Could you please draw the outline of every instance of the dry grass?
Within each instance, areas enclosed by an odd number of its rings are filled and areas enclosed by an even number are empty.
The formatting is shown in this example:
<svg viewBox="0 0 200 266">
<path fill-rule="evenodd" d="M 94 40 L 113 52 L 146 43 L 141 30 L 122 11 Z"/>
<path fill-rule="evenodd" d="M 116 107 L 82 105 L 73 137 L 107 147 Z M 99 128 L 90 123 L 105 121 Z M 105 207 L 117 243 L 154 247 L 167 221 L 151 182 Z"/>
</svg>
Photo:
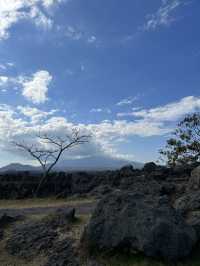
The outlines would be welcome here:
<svg viewBox="0 0 200 266">
<path fill-rule="evenodd" d="M 34 198 L 30 199 L 14 200 L 0 200 L 0 209 L 8 208 L 9 209 L 17 209 L 28 208 L 47 207 L 51 207 L 70 206 L 75 206 L 84 203 L 91 203 L 95 201 L 95 199 L 91 198 L 85 198 L 87 197 L 76 199 L 71 198 L 63 199 L 58 199 L 51 197 L 53 198 Z"/>
</svg>

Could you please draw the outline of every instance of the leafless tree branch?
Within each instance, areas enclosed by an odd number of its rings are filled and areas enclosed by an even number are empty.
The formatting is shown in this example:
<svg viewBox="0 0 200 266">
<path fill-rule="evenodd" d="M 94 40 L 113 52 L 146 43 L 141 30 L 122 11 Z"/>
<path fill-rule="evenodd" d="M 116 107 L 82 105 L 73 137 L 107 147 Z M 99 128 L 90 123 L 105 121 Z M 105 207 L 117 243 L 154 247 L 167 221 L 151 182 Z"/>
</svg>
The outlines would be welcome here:
<svg viewBox="0 0 200 266">
<path fill-rule="evenodd" d="M 57 136 L 52 136 L 48 134 L 41 134 L 40 132 L 36 136 L 43 145 L 46 144 L 47 147 L 42 148 L 32 144 L 30 146 L 28 143 L 22 142 L 13 142 L 14 145 L 20 149 L 21 149 L 29 153 L 34 159 L 38 161 L 42 168 L 43 172 L 43 176 L 40 182 L 36 191 L 36 196 L 39 191 L 43 182 L 47 179 L 49 174 L 51 171 L 55 166 L 59 160 L 63 152 L 76 146 L 84 144 L 88 142 L 91 136 L 89 135 L 82 135 L 79 130 L 75 129 L 73 129 L 71 135 L 68 134 L 63 137 Z"/>
</svg>

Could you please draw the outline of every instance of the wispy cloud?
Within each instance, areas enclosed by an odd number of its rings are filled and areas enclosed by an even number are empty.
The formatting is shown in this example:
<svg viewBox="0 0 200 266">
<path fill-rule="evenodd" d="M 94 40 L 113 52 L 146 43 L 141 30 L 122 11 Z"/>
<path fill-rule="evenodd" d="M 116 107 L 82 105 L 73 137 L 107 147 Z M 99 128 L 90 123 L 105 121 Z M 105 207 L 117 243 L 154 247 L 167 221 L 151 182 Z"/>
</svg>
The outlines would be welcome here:
<svg viewBox="0 0 200 266">
<path fill-rule="evenodd" d="M 153 14 L 149 14 L 146 16 L 146 20 L 145 24 L 141 27 L 143 31 L 155 30 L 161 26 L 170 26 L 171 24 L 177 20 L 177 18 L 174 13 L 179 7 L 185 4 L 185 1 L 183 0 L 162 0 L 162 4 L 160 8 L 154 13 Z"/>
<path fill-rule="evenodd" d="M 96 36 L 93 35 L 89 37 L 87 41 L 89 42 L 87 43 L 93 43 L 97 41 L 97 40 Z"/>
<path fill-rule="evenodd" d="M 120 100 L 116 105 L 119 106 L 131 105 L 132 103 L 139 99 L 139 96 L 135 96 L 133 97 L 128 97 Z"/>
<path fill-rule="evenodd" d="M 68 39 L 72 41 L 82 41 L 89 44 L 93 44 L 97 42 L 97 37 L 93 34 L 87 32 L 87 30 L 83 29 L 78 28 L 80 27 L 69 25 L 65 26 L 61 25 L 57 25 L 56 30 L 57 28 L 57 32 L 59 32 Z"/>
<path fill-rule="evenodd" d="M 111 112 L 112 111 L 108 108 L 93 108 L 89 111 L 92 113 L 105 113 L 110 114 Z"/>
<path fill-rule="evenodd" d="M 0 63 L 0 70 L 6 71 L 8 68 L 11 68 L 15 66 L 16 65 L 12 62 L 7 62 L 5 63 Z"/>
<path fill-rule="evenodd" d="M 83 38 L 84 34 L 83 32 L 71 26 L 67 26 L 65 30 L 65 36 L 70 39 L 73 40 L 79 40 Z"/>
</svg>

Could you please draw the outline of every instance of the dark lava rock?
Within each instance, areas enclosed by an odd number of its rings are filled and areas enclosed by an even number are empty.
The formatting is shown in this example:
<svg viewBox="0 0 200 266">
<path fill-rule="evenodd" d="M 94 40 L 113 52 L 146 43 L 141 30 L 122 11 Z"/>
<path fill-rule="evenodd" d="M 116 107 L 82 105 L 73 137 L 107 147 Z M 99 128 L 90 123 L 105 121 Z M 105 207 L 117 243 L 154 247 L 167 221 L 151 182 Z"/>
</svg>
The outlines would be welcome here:
<svg viewBox="0 0 200 266">
<path fill-rule="evenodd" d="M 11 224 L 15 223 L 16 221 L 21 220 L 25 217 L 22 216 L 13 214 L 1 213 L 0 216 L 0 239 L 3 239 L 4 233 L 4 229 Z"/>
<path fill-rule="evenodd" d="M 193 190 L 198 190 L 200 187 L 200 166 L 196 167 L 191 173 L 191 176 L 189 182 L 189 188 Z"/>
<path fill-rule="evenodd" d="M 175 192 L 176 188 L 175 184 L 171 183 L 168 183 L 166 182 L 162 184 L 160 193 L 162 194 L 160 195 L 170 195 Z"/>
<path fill-rule="evenodd" d="M 157 166 L 154 162 L 148 162 L 150 163 L 146 163 L 143 168 L 144 171 L 150 173 L 156 170 Z"/>
<path fill-rule="evenodd" d="M 162 257 L 166 259 L 175 261 L 189 255 L 197 240 L 196 233 L 194 229 L 191 226 L 187 225 L 181 215 L 174 209 L 170 205 L 167 197 L 156 198 L 156 199 L 141 193 L 131 193 L 119 191 L 116 191 L 100 201 L 97 206 L 88 225 L 85 230 L 81 241 L 83 246 L 90 252 L 97 251 L 114 251 L 118 250 L 133 251 L 142 251 L 145 255 L 153 257 Z"/>
<path fill-rule="evenodd" d="M 106 195 L 110 193 L 111 191 L 112 193 L 112 188 L 108 185 L 100 185 L 100 186 L 96 188 L 88 195 L 93 196 L 94 196 L 98 198 L 102 198 L 101 197 Z"/>
<path fill-rule="evenodd" d="M 69 239 L 65 239 L 61 241 L 55 243 L 54 247 L 49 255 L 49 258 L 47 264 L 44 265 L 47 266 L 80 266 L 78 257 L 73 246 L 73 241 Z"/>
<path fill-rule="evenodd" d="M 134 169 L 133 165 L 127 165 L 123 167 L 122 167 L 119 172 L 120 174 L 120 176 L 126 177 L 124 176 L 129 176 L 133 175 L 134 171 Z"/>
<path fill-rule="evenodd" d="M 53 243 L 57 236 L 57 233 L 50 227 L 45 224 L 47 223 L 41 222 L 36 222 L 32 221 L 34 222 L 29 222 L 19 225 L 18 225 L 14 228 L 12 232 L 12 236 L 8 239 L 6 246 L 6 248 L 9 253 L 9 254 L 25 258 L 30 258 L 34 256 L 39 254 L 41 252 L 47 253 L 49 249 L 53 246 Z"/>
<path fill-rule="evenodd" d="M 133 176 L 127 177 L 122 179 L 120 184 L 119 187 L 122 191 L 123 190 L 134 192 L 138 192 L 142 193 L 146 195 L 160 195 L 161 191 L 161 185 L 155 180 L 150 177 L 147 178 L 146 176 L 142 175 L 140 176 Z"/>
<path fill-rule="evenodd" d="M 181 210 L 184 214 L 185 213 L 189 211 L 193 211 L 200 210 L 200 191 L 195 191 L 193 192 L 189 192 L 185 194 L 181 197 L 176 200 L 174 204 L 174 206 L 177 210 Z"/>
<path fill-rule="evenodd" d="M 195 230 L 199 241 L 200 237 L 200 213 L 199 211 L 197 212 L 192 212 L 190 213 L 188 218 L 187 219 L 187 223 L 192 226 Z"/>
<path fill-rule="evenodd" d="M 1 213 L 0 216 L 0 228 L 3 228 L 23 218 L 22 216 L 17 215 L 13 214 Z"/>
<path fill-rule="evenodd" d="M 100 263 L 95 260 L 91 260 L 87 261 L 87 262 L 86 266 L 105 266 L 105 264 Z"/>
<path fill-rule="evenodd" d="M 0 240 L 4 239 L 3 238 L 3 230 L 0 229 Z"/>
</svg>

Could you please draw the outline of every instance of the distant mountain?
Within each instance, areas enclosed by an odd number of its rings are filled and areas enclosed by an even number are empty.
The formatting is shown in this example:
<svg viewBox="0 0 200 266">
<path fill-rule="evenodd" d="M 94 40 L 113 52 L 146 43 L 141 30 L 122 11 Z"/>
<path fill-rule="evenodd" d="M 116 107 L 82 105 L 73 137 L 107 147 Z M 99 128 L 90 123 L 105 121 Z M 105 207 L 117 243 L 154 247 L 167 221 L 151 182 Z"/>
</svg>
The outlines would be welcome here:
<svg viewBox="0 0 200 266">
<path fill-rule="evenodd" d="M 79 171 L 106 170 L 112 170 L 119 169 L 124 166 L 128 164 L 132 164 L 135 168 L 142 168 L 143 164 L 138 162 L 133 162 L 121 159 L 99 156 L 94 156 L 94 157 L 75 159 L 62 160 L 58 162 L 58 163 L 54 169 L 56 171 Z M 0 169 L 0 173 L 9 172 L 24 172 L 22 171 L 36 172 L 41 171 L 41 167 L 37 167 L 29 165 L 25 165 L 18 163 L 13 163 L 8 165 L 1 168 Z"/>
<path fill-rule="evenodd" d="M 101 156 L 93 156 L 93 157 L 77 159 L 71 159 L 60 161 L 54 169 L 58 171 L 77 170 L 104 170 L 112 170 L 119 169 L 125 165 L 130 164 L 131 164 L 136 168 L 142 168 L 144 164 L 137 162 L 133 162 L 126 160 L 109 157 Z"/>
<path fill-rule="evenodd" d="M 15 172 L 30 171 L 28 172 L 39 171 L 40 169 L 40 167 L 36 167 L 29 165 L 25 165 L 18 163 L 14 163 L 10 164 L 1 168 L 0 169 L 0 173 L 7 172 Z"/>
</svg>

